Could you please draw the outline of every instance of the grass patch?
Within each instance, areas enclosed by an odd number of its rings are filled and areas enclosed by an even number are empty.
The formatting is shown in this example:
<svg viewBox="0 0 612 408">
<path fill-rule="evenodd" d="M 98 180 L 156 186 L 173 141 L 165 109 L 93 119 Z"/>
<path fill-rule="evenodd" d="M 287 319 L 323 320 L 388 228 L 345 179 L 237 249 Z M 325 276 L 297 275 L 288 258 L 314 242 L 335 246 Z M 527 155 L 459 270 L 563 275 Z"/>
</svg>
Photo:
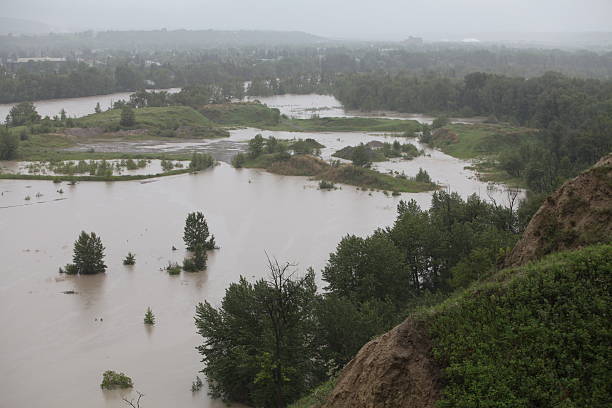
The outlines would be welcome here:
<svg viewBox="0 0 612 408">
<path fill-rule="evenodd" d="M 336 378 L 331 379 L 317 387 L 308 394 L 297 401 L 291 404 L 290 404 L 288 408 L 319 408 L 325 403 L 327 398 L 331 392 L 334 388 L 336 383 Z"/>
<path fill-rule="evenodd" d="M 199 108 L 199 112 L 215 123 L 227 126 L 233 126 L 254 127 L 267 130 L 289 131 L 296 132 L 348 132 L 352 131 L 375 132 L 406 132 L 410 134 L 421 129 L 420 125 L 417 121 L 379 118 L 320 118 L 316 117 L 309 119 L 294 119 L 281 116 L 278 110 L 259 103 L 249 102 L 245 103 L 239 103 L 208 105 Z"/>
<path fill-rule="evenodd" d="M 432 141 L 433 146 L 454 157 L 466 160 L 499 155 L 502 151 L 513 149 L 525 140 L 530 140 L 536 130 L 527 128 L 515 127 L 497 124 L 452 124 L 433 132 Z"/>
<path fill-rule="evenodd" d="M 333 166 L 319 158 L 308 155 L 295 155 L 285 159 L 278 154 L 265 154 L 255 158 L 247 158 L 241 166 L 249 168 L 262 168 L 276 174 L 295 176 L 306 176 L 332 183 L 340 183 L 360 187 L 366 189 L 371 189 L 400 192 L 420 192 L 429 191 L 439 188 L 436 184 L 417 181 L 406 177 L 395 177 L 389 174 L 383 174 L 371 169 L 359 167 L 349 164 L 341 164 Z"/>
<path fill-rule="evenodd" d="M 212 129 L 215 127 L 211 121 L 193 108 L 186 106 L 170 106 L 168 107 L 149 107 L 134 109 L 136 123 L 135 128 L 158 129 L 178 128 L 182 126 L 195 127 L 202 127 Z M 108 111 L 92 114 L 75 120 L 76 126 L 87 127 L 111 128 L 118 125 L 121 117 L 121 109 L 114 109 Z"/>
</svg>

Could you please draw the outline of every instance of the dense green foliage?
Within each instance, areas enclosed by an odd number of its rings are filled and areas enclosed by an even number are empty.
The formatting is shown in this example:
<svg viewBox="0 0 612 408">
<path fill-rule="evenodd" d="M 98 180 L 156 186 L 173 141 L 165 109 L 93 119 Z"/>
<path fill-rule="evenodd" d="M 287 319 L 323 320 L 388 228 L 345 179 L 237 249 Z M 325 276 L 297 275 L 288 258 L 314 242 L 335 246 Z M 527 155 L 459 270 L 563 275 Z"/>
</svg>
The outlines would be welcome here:
<svg viewBox="0 0 612 408">
<path fill-rule="evenodd" d="M 188 169 L 195 172 L 203 170 L 212 167 L 215 163 L 213 157 L 205 153 L 200 153 L 194 152 L 192 155 L 191 160 L 189 164 Z"/>
<path fill-rule="evenodd" d="M 605 407 L 609 405 L 611 371 L 610 367 L 612 330 L 608 314 L 612 299 L 611 295 L 612 245 L 601 245 L 574 252 L 560 253 L 515 271 L 504 271 L 488 282 L 474 287 L 435 308 L 425 317 L 434 343 L 435 356 L 445 368 L 444 392 L 440 407 L 554 407 Z"/>
<path fill-rule="evenodd" d="M 101 388 L 110 390 L 120 388 L 132 388 L 133 384 L 131 379 L 123 373 L 117 373 L 111 370 L 103 372 L 103 380 L 101 384 Z"/>
<path fill-rule="evenodd" d="M 22 102 L 12 107 L 8 114 L 6 118 L 6 125 L 12 127 L 30 124 L 40 121 L 41 117 L 37 112 L 34 106 L 31 102 Z"/>
<path fill-rule="evenodd" d="M 188 251 L 195 251 L 199 246 L 201 249 L 208 250 L 215 249 L 216 245 L 214 235 L 210 235 L 208 225 L 203 213 L 198 211 L 189 213 L 185 221 L 184 234 L 183 239 Z"/>
<path fill-rule="evenodd" d="M 308 271 L 303 277 L 296 277 L 288 264 L 280 265 L 276 262 L 270 262 L 270 279 L 249 283 L 243 278 L 229 287 L 219 309 L 215 309 L 207 302 L 199 304 L 196 309 L 196 325 L 199 333 L 204 339 L 204 344 L 198 347 L 206 365 L 202 371 L 208 377 L 211 395 L 260 407 L 285 407 L 287 403 L 296 399 L 320 381 L 321 375 L 312 357 L 315 350 L 313 337 L 316 290 L 313 270 Z"/>
<path fill-rule="evenodd" d="M 66 273 L 91 274 L 104 273 L 107 267 L 104 262 L 104 247 L 99 236 L 98 236 L 93 232 L 89 234 L 84 231 L 83 230 L 74 244 L 73 257 L 73 264 L 66 267 Z"/>
<path fill-rule="evenodd" d="M 437 303 L 456 287 L 464 287 L 495 272 L 496 256 L 515 241 L 516 215 L 509 210 L 485 202 L 474 195 L 465 201 L 455 194 L 436 192 L 430 210 L 421 210 L 414 201 L 399 204 L 397 221 L 391 228 L 376 231 L 368 237 L 347 236 L 341 240 L 322 273 L 327 286 L 325 295 L 316 295 L 313 271 L 309 271 L 305 278 L 293 279 L 287 272 L 288 266 L 271 265 L 272 281 L 261 280 L 252 285 L 243 278 L 228 289 L 219 310 L 206 303 L 197 307 L 196 322 L 199 333 L 206 339 L 199 349 L 206 364 L 204 370 L 214 395 L 263 407 L 283 407 L 326 379 L 349 361 L 364 343 L 404 318 L 407 310 Z"/>
</svg>

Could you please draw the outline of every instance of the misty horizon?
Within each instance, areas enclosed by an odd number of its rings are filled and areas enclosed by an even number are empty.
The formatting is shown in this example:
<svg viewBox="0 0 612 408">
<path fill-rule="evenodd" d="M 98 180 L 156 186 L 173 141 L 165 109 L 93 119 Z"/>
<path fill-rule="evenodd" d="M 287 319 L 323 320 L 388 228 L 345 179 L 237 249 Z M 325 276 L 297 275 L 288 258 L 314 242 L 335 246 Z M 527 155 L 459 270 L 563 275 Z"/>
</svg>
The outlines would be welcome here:
<svg viewBox="0 0 612 408">
<path fill-rule="evenodd" d="M 176 0 L 170 8 L 167 2 L 158 0 L 134 0 L 130 1 L 110 0 L 105 2 L 61 0 L 51 3 L 41 0 L 25 0 L 6 4 L 0 17 L 27 20 L 47 25 L 49 31 L 62 32 L 82 31 L 183 29 L 192 30 L 246 30 L 299 31 L 334 39 L 377 40 L 398 40 L 411 36 L 419 36 L 432 40 L 438 40 L 476 37 L 513 39 L 515 34 L 551 33 L 577 33 L 610 32 L 609 23 L 612 16 L 612 2 L 601 0 L 580 1 L 576 0 L 553 1 L 544 0 L 534 4 L 526 0 L 472 0 L 460 3 L 449 0 L 400 2 L 395 0 L 382 0 L 372 4 L 358 4 L 345 0 L 326 2 L 322 0 L 284 2 L 279 0 L 270 0 L 257 4 L 256 9 L 247 0 L 240 0 L 227 4 L 193 0 Z"/>
</svg>

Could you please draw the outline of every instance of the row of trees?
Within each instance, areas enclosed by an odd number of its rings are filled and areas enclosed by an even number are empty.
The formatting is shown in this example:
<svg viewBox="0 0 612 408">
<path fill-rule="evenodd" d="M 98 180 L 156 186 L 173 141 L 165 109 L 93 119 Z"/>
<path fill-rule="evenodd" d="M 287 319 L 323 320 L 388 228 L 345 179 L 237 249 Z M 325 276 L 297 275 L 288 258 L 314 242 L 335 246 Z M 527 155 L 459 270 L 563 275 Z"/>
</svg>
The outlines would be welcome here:
<svg viewBox="0 0 612 408">
<path fill-rule="evenodd" d="M 510 176 L 523 178 L 531 190 L 542 193 L 553 191 L 563 180 L 576 174 L 592 164 L 612 149 L 612 135 L 609 130 L 612 126 L 612 81 L 570 78 L 554 73 L 548 73 L 543 76 L 529 79 L 473 72 L 460 81 L 440 76 L 417 77 L 404 74 L 392 76 L 382 74 L 348 75 L 335 83 L 335 95 L 348 107 L 366 110 L 377 109 L 388 109 L 406 112 L 442 112 L 450 114 L 491 116 L 517 124 L 542 129 L 533 138 L 513 145 L 499 157 L 500 165 Z M 444 121 L 437 120 L 436 127 L 444 126 Z M 423 141 L 430 135 L 427 131 Z"/>
<path fill-rule="evenodd" d="M 205 340 L 198 349 L 202 356 L 212 395 L 261 407 L 283 407 L 334 374 L 353 357 L 360 347 L 376 335 L 388 329 L 404 317 L 409 310 L 445 296 L 453 290 L 485 277 L 494 270 L 499 256 L 516 241 L 518 224 L 517 215 L 512 209 L 486 202 L 474 195 L 463 201 L 456 193 L 435 192 L 430 210 L 421 210 L 414 201 L 399 203 L 397 219 L 392 227 L 375 231 L 371 236 L 363 238 L 351 235 L 344 237 L 322 271 L 326 294 L 317 294 L 313 269 L 300 276 L 292 265 L 269 260 L 269 278 L 250 283 L 244 278 L 229 286 L 219 309 L 204 301 L 196 307 L 196 327 Z"/>
<path fill-rule="evenodd" d="M 73 264 L 67 264 L 64 268 L 60 268 L 60 273 L 89 275 L 93 274 L 104 273 L 107 267 L 104 261 L 105 255 L 105 248 L 100 237 L 94 232 L 89 233 L 82 231 L 74 244 L 73 251 Z M 193 258 L 188 258 L 189 264 L 193 266 L 190 271 L 199 271 L 206 268 L 206 251 L 216 249 L 215 236 L 210 234 L 207 222 L 202 212 L 193 212 L 188 214 L 185 223 L 183 239 L 185 243 L 187 250 L 194 254 Z M 130 252 L 123 261 L 124 265 L 130 266 L 135 264 L 135 255 Z"/>
<path fill-rule="evenodd" d="M 241 97 L 244 93 L 244 81 L 252 81 L 247 91 L 250 95 L 321 92 L 329 90 L 338 74 L 370 73 L 377 72 L 393 75 L 404 71 L 416 76 L 432 73 L 449 78 L 460 78 L 475 71 L 532 77 L 544 74 L 545 70 L 555 70 L 571 76 L 609 78 L 612 74 L 612 59 L 609 54 L 552 50 L 531 50 L 498 48 L 447 46 L 420 47 L 413 49 L 396 44 L 374 46 L 367 44 L 352 46 L 329 46 L 313 45 L 266 47 L 221 48 L 208 50 L 180 50 L 178 45 L 152 53 L 146 50 L 117 51 L 122 45 L 115 44 L 115 49 L 96 50 L 78 49 L 79 58 L 85 58 L 89 63 L 76 62 L 73 58 L 59 64 L 38 63 L 20 64 L 8 64 L 0 68 L 0 103 L 53 98 L 84 96 L 139 89 L 151 85 L 158 88 L 183 87 L 205 84 L 218 86 L 234 97 Z M 10 48 L 20 41 L 28 42 L 28 38 L 0 37 L 0 59 L 13 58 L 23 52 L 23 48 L 2 52 L 2 48 Z M 54 51 L 56 55 L 67 56 L 68 43 L 61 43 Z M 33 48 L 40 47 L 40 40 L 28 45 Z M 44 48 L 35 53 L 49 52 L 49 48 Z"/>
</svg>

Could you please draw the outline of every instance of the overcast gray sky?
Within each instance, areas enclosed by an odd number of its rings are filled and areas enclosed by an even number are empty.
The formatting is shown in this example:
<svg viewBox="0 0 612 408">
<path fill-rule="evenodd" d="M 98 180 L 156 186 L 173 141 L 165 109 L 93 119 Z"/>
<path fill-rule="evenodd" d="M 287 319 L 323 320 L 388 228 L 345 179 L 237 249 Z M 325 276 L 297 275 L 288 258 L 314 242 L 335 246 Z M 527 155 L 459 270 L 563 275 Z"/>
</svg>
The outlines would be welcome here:
<svg viewBox="0 0 612 408">
<path fill-rule="evenodd" d="M 155 29 L 164 27 L 170 29 L 252 29 L 299 30 L 330 37 L 361 38 L 401 37 L 413 34 L 436 33 L 606 31 L 612 30 L 612 0 L 316 0 L 51 0 L 0 0 L 0 16 L 36 20 L 61 28 L 84 29 Z"/>
</svg>

